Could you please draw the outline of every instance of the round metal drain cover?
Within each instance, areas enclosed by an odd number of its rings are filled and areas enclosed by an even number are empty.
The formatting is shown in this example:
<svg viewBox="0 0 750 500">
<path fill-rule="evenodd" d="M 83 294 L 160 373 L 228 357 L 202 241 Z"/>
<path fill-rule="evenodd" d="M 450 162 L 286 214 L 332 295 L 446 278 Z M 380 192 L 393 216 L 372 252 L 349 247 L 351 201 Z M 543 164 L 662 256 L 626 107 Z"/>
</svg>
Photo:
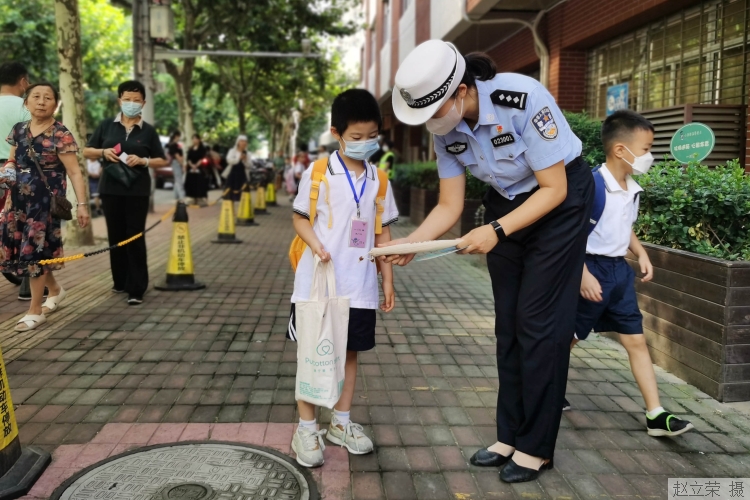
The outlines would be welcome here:
<svg viewBox="0 0 750 500">
<path fill-rule="evenodd" d="M 68 480 L 55 491 L 51 498 L 57 500 L 117 499 L 124 500 L 315 500 L 319 498 L 315 485 L 308 471 L 298 468 L 295 462 L 273 450 L 239 444 L 203 442 L 160 445 L 139 449 L 111 458 L 87 468 Z"/>
</svg>

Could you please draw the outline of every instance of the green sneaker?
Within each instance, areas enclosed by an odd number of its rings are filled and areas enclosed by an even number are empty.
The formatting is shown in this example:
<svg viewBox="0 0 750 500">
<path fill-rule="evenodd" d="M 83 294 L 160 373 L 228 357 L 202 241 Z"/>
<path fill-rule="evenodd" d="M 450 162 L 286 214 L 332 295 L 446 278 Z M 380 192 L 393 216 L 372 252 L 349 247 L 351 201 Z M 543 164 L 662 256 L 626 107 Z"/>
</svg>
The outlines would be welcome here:
<svg viewBox="0 0 750 500">
<path fill-rule="evenodd" d="M 323 450 L 326 448 L 322 438 L 326 433 L 325 429 L 317 431 L 313 431 L 299 426 L 297 430 L 294 434 L 291 447 L 296 454 L 296 459 L 299 464 L 305 467 L 312 468 L 321 466 L 324 462 Z"/>
<path fill-rule="evenodd" d="M 662 437 L 666 436 L 671 437 L 677 436 L 686 432 L 694 428 L 693 424 L 688 421 L 680 419 L 667 411 L 664 411 L 652 419 L 647 416 L 647 434 L 654 437 Z"/>
<path fill-rule="evenodd" d="M 334 417 L 331 423 L 330 427 L 326 436 L 329 441 L 333 443 L 347 448 L 350 453 L 357 455 L 366 454 L 372 452 L 374 447 L 372 441 L 364 434 L 362 425 L 350 422 L 344 426 L 338 423 Z"/>
</svg>

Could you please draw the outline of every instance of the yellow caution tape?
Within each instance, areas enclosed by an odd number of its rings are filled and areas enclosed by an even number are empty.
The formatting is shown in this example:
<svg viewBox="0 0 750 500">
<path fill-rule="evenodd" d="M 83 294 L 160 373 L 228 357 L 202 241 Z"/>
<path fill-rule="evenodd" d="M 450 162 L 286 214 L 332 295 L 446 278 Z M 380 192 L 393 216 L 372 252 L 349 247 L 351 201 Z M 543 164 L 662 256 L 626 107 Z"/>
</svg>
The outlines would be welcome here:
<svg viewBox="0 0 750 500">
<path fill-rule="evenodd" d="M 36 262 L 40 265 L 60 264 L 77 260 L 107 252 L 115 248 L 124 246 L 144 236 L 148 232 L 158 225 L 174 215 L 176 208 L 175 206 L 166 213 L 156 222 L 144 231 L 133 236 L 112 246 L 95 251 L 57 258 L 41 260 Z M 230 189 L 226 189 L 219 198 L 205 206 L 210 207 L 215 205 L 225 197 L 230 191 Z M 189 208 L 203 208 L 205 207 L 191 206 Z M 29 264 L 34 263 L 33 261 L 28 261 Z"/>
</svg>

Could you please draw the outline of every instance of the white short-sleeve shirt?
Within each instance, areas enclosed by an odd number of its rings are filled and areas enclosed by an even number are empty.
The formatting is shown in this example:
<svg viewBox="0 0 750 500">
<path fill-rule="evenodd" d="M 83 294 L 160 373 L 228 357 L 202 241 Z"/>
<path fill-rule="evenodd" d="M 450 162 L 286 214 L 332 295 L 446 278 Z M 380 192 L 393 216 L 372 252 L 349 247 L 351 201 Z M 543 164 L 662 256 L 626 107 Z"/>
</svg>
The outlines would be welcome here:
<svg viewBox="0 0 750 500">
<path fill-rule="evenodd" d="M 605 184 L 606 200 L 604 210 L 593 232 L 589 235 L 586 250 L 588 254 L 616 257 L 624 257 L 628 251 L 633 225 L 637 219 L 639 207 L 638 193 L 644 191 L 631 176 L 627 176 L 627 190 L 623 190 L 621 186 L 603 163 L 600 169 Z"/>
<path fill-rule="evenodd" d="M 347 169 L 336 152 L 330 156 L 326 175 L 330 191 L 325 183 L 321 181 L 313 229 L 326 250 L 330 253 L 335 270 L 337 294 L 350 298 L 350 308 L 377 309 L 379 305 L 379 295 L 376 265 L 367 258 L 368 253 L 375 245 L 374 225 L 376 214 L 375 199 L 379 189 L 379 179 L 374 166 L 366 164 L 365 172 L 355 179 L 353 173 Z M 312 283 L 313 256 L 309 246 L 301 258 L 296 271 L 292 302 L 308 300 Z M 354 248 L 349 246 L 351 222 L 357 215 L 357 205 L 346 175 L 350 175 L 358 197 L 366 178 L 365 190 L 360 200 L 360 217 L 368 222 L 367 237 L 364 248 Z M 312 166 L 305 170 L 300 181 L 299 190 L 293 205 L 294 212 L 309 219 Z M 398 220 L 398 213 L 389 181 L 382 216 L 382 226 L 387 226 Z M 332 216 L 332 228 L 328 227 L 329 214 Z M 329 199 L 331 209 L 326 202 L 326 195 Z"/>
</svg>

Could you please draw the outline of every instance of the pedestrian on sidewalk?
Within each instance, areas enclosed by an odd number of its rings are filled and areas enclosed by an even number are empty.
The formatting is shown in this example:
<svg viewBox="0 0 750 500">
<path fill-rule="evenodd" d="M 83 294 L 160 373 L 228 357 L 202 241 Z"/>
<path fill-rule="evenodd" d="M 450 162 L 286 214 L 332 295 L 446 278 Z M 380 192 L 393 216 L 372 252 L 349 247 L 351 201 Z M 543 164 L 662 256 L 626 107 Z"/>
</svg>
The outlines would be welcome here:
<svg viewBox="0 0 750 500">
<path fill-rule="evenodd" d="M 198 204 L 204 206 L 207 204 L 208 190 L 208 179 L 203 167 L 203 163 L 206 158 L 208 151 L 201 141 L 200 135 L 194 134 L 192 138 L 192 143 L 187 154 L 187 171 L 185 181 L 185 192 L 187 196 L 193 199 L 194 204 Z"/>
<path fill-rule="evenodd" d="M 181 135 L 181 131 L 175 130 L 170 136 L 166 146 L 167 150 L 167 159 L 172 169 L 173 175 L 173 190 L 176 201 L 184 201 L 186 197 L 186 190 L 185 185 L 186 181 L 185 170 L 185 162 L 183 149 L 180 143 Z"/>
<path fill-rule="evenodd" d="M 95 215 L 101 215 L 101 202 L 99 196 L 99 180 L 101 176 L 102 168 L 101 163 L 96 159 L 86 159 L 89 184 L 89 189 L 90 197 L 94 200 L 95 206 Z"/>
<path fill-rule="evenodd" d="M 234 201 L 239 201 L 241 196 L 241 192 L 248 182 L 248 173 L 251 166 L 251 161 L 249 153 L 247 152 L 248 140 L 247 136 L 243 135 L 239 135 L 236 140 L 235 145 L 227 154 L 226 159 L 228 165 L 221 176 L 226 180 L 225 188 L 230 190 L 230 198 Z"/>
<path fill-rule="evenodd" d="M 607 160 L 595 173 L 601 186 L 599 190 L 603 196 L 604 207 L 588 239 L 577 311 L 575 337 L 571 344 L 571 350 L 580 341 L 586 339 L 592 329 L 597 332 L 613 331 L 619 333 L 619 338 L 628 353 L 631 369 L 646 404 L 647 433 L 652 436 L 677 436 L 693 428 L 692 424 L 664 410 L 660 402 L 654 369 L 643 332 L 642 317 L 638 304 L 634 285 L 635 273 L 624 258 L 629 249 L 638 259 L 643 283 L 653 278 L 653 268 L 648 255 L 632 228 L 638 216 L 640 186 L 631 176 L 647 173 L 653 162 L 651 150 L 654 140 L 654 127 L 646 118 L 630 110 L 620 110 L 607 117 L 602 126 L 601 136 Z M 566 398 L 563 410 L 571 408 Z"/>
<path fill-rule="evenodd" d="M 23 96 L 30 84 L 28 71 L 24 65 L 18 62 L 10 62 L 0 65 L 0 138 L 6 138 L 16 124 L 30 120 L 31 116 L 24 104 Z M 10 157 L 11 146 L 5 140 L 0 140 L 0 165 L 4 165 Z M 0 211 L 4 209 L 10 193 L 9 189 L 0 186 Z M 8 281 L 17 286 L 21 285 L 22 279 L 12 273 L 2 273 Z"/>
<path fill-rule="evenodd" d="M 296 232 L 307 245 L 296 269 L 291 315 L 287 337 L 296 341 L 295 302 L 309 300 L 313 276 L 314 258 L 335 262 L 336 289 L 339 296 L 350 298 L 349 324 L 343 388 L 339 401 L 335 405 L 329 429 L 318 430 L 314 404 L 298 400 L 299 426 L 293 437 L 292 445 L 298 463 L 306 467 L 316 467 L 323 464 L 324 434 L 331 443 L 346 447 L 351 454 L 365 454 L 373 451 L 373 443 L 363 432 L 362 426 L 350 421 L 350 411 L 356 383 L 358 352 L 372 350 L 375 346 L 376 309 L 389 313 L 396 304 L 391 264 L 381 264 L 384 303 L 379 304 L 378 280 L 376 265 L 360 260 L 377 244 L 388 242 L 391 238 L 389 225 L 397 220 L 398 215 L 390 183 L 387 187 L 382 216 L 382 234 L 375 235 L 376 203 L 380 182 L 375 166 L 366 161 L 377 148 L 377 138 L 382 122 L 378 103 L 370 93 L 362 89 L 350 89 L 337 96 L 332 104 L 331 119 L 331 132 L 341 145 L 340 152 L 331 157 L 325 174 L 327 182 L 319 188 L 327 190 L 315 200 L 317 217 L 311 220 L 312 166 L 304 172 L 293 208 L 293 222 Z M 365 221 L 364 230 L 367 237 L 363 246 L 351 245 L 352 221 Z"/>
<path fill-rule="evenodd" d="M 100 182 L 100 194 L 107 227 L 109 244 L 113 246 L 145 231 L 151 191 L 151 180 L 148 169 L 164 167 L 168 165 L 158 134 L 154 127 L 143 120 L 142 112 L 146 99 L 146 90 L 141 82 L 130 80 L 118 86 L 118 101 L 121 111 L 113 118 L 105 119 L 95 130 L 84 151 L 85 158 L 98 159 L 104 167 Z M 110 260 L 114 293 L 126 293 L 129 306 L 142 304 L 149 280 L 145 237 L 141 237 L 121 247 L 113 248 L 110 252 Z"/>
<path fill-rule="evenodd" d="M 0 172 L 0 177 L 11 184 L 9 208 L 0 213 L 0 270 L 29 278 L 32 297 L 28 313 L 16 324 L 15 331 L 31 331 L 46 322 L 46 316 L 59 308 L 67 293 L 56 281 L 53 272 L 64 268 L 64 263 L 42 264 L 38 261 L 64 257 L 60 219 L 54 218 L 51 212 L 51 198 L 57 195 L 65 196 L 67 175 L 71 180 L 78 202 L 76 213 L 78 225 L 85 228 L 90 219 L 83 176 L 80 170 L 76 154 L 78 147 L 74 137 L 66 127 L 54 118 L 60 95 L 50 83 L 40 83 L 29 87 L 25 104 L 31 115 L 31 120 L 15 124 L 6 141 L 11 145 L 9 158 Z M 45 286 L 49 289 L 49 297 L 42 303 Z"/>
<path fill-rule="evenodd" d="M 581 157 L 581 141 L 574 135 L 551 94 L 536 80 L 516 73 L 498 73 L 490 56 L 476 52 L 463 57 L 451 43 L 433 39 L 416 47 L 401 64 L 396 75 L 392 97 L 394 113 L 401 122 L 411 125 L 424 124 L 433 135 L 440 182 L 439 202 L 419 228 L 399 243 L 433 240 L 445 234 L 460 217 L 464 207 L 466 169 L 490 187 L 484 198 L 486 224 L 464 235 L 459 243 L 463 253 L 486 253 L 495 302 L 499 389 L 497 403 L 497 442 L 475 454 L 470 461 L 477 466 L 504 466 L 499 477 L 507 483 L 536 480 L 541 470 L 552 468 L 555 445 L 562 415 L 578 291 L 580 287 L 588 226 L 594 194 L 594 182 L 588 165 Z M 406 265 L 414 255 L 388 257 L 386 261 Z"/>
</svg>

